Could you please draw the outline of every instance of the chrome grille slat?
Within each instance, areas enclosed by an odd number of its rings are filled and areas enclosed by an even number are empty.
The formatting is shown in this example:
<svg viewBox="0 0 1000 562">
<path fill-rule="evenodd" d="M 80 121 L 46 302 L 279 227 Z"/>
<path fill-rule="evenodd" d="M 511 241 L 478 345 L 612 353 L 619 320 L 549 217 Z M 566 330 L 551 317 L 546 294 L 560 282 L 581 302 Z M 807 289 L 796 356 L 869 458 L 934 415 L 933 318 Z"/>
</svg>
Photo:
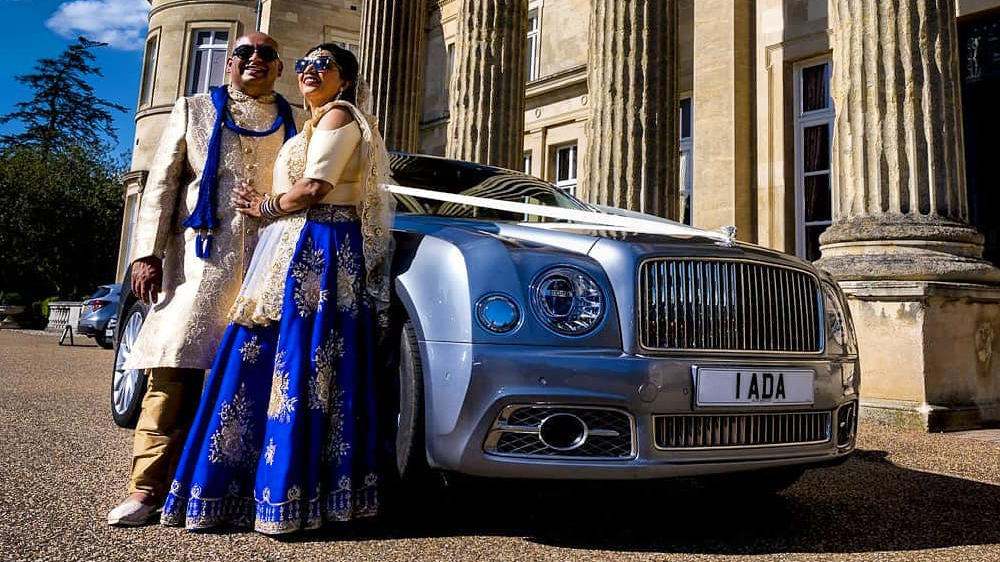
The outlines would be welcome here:
<svg viewBox="0 0 1000 562">
<path fill-rule="evenodd" d="M 782 266 L 738 260 L 723 260 L 656 258 L 642 262 L 638 276 L 637 306 L 640 344 L 644 349 L 656 351 L 687 350 L 812 353 L 821 351 L 818 281 L 809 272 Z"/>
<path fill-rule="evenodd" d="M 817 412 L 768 413 L 748 414 L 657 415 L 653 418 L 655 446 L 659 449 L 698 449 L 788 446 L 823 443 L 829 441 L 831 434 L 831 411 Z"/>
</svg>

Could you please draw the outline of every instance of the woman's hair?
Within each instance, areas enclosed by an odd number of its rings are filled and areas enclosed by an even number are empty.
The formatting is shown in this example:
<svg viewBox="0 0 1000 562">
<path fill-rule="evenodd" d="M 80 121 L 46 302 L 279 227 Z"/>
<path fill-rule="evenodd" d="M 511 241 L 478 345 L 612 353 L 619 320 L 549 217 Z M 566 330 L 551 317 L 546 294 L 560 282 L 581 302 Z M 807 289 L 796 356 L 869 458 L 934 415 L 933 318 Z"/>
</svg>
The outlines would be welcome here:
<svg viewBox="0 0 1000 562">
<path fill-rule="evenodd" d="M 355 56 L 350 51 L 332 43 L 323 43 L 307 50 L 305 57 L 318 50 L 325 50 L 330 52 L 333 56 L 334 62 L 338 67 L 341 78 L 350 80 L 350 86 L 344 90 L 339 99 L 356 104 L 357 83 L 359 68 L 359 64 Z"/>
</svg>

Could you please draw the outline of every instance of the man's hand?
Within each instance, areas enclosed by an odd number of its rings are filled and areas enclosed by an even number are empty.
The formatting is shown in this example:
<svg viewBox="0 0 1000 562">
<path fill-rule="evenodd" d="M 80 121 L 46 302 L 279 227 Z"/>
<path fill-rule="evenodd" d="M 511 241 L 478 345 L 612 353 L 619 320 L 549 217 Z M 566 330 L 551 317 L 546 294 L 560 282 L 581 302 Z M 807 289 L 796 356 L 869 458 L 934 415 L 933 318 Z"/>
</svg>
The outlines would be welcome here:
<svg viewBox="0 0 1000 562">
<path fill-rule="evenodd" d="M 131 288 L 134 295 L 138 296 L 144 304 L 156 303 L 158 299 L 158 294 L 162 286 L 163 273 L 162 268 L 162 262 L 160 258 L 153 256 L 148 256 L 143 258 L 138 259 L 133 263 L 131 271 Z"/>
</svg>

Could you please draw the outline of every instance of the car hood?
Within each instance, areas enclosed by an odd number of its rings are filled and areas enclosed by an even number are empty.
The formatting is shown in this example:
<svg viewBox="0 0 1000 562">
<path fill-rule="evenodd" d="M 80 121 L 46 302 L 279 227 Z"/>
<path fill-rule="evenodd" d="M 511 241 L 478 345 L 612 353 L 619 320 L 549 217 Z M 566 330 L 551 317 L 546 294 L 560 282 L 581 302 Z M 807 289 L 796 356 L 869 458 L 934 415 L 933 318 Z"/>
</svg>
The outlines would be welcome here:
<svg viewBox="0 0 1000 562">
<path fill-rule="evenodd" d="M 807 261 L 767 248 L 743 242 L 728 244 L 708 235 L 700 236 L 695 233 L 689 236 L 632 231 L 626 228 L 570 223 L 520 223 L 415 215 L 404 215 L 397 218 L 397 228 L 414 231 L 459 243 L 472 241 L 481 237 L 489 237 L 510 246 L 540 248 L 549 247 L 564 252 L 590 256 L 603 263 L 602 256 L 627 253 L 639 258 L 649 256 L 704 257 L 728 259 L 742 259 L 778 263 L 811 271 L 814 267 Z"/>
</svg>

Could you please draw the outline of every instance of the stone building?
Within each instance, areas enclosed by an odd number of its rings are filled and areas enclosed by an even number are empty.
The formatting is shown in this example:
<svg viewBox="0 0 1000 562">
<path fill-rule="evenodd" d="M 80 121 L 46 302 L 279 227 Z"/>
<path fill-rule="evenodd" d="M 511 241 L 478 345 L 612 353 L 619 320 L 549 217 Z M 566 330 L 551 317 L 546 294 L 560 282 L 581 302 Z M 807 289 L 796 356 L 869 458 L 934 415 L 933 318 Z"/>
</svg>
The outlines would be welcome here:
<svg viewBox="0 0 1000 562">
<path fill-rule="evenodd" d="M 1000 90 L 1000 0 L 406 0 L 152 0 L 123 230 L 119 277 L 124 272 L 132 221 L 158 131 L 175 97 L 200 91 L 223 80 L 221 70 L 234 38 L 258 25 L 281 43 L 281 57 L 289 62 L 320 41 L 335 41 L 357 51 L 376 95 L 376 110 L 391 148 L 452 156 L 525 170 L 585 199 L 667 216 L 709 229 L 735 224 L 741 239 L 817 261 L 838 278 L 850 299 L 859 335 L 864 373 L 862 392 L 866 414 L 925 429 L 969 427 L 1000 420 L 1000 225 L 990 211 L 1000 207 L 990 168 L 990 135 L 1000 124 L 1000 111 L 992 106 Z M 298 97 L 289 64 L 278 88 L 292 100 Z"/>
</svg>

